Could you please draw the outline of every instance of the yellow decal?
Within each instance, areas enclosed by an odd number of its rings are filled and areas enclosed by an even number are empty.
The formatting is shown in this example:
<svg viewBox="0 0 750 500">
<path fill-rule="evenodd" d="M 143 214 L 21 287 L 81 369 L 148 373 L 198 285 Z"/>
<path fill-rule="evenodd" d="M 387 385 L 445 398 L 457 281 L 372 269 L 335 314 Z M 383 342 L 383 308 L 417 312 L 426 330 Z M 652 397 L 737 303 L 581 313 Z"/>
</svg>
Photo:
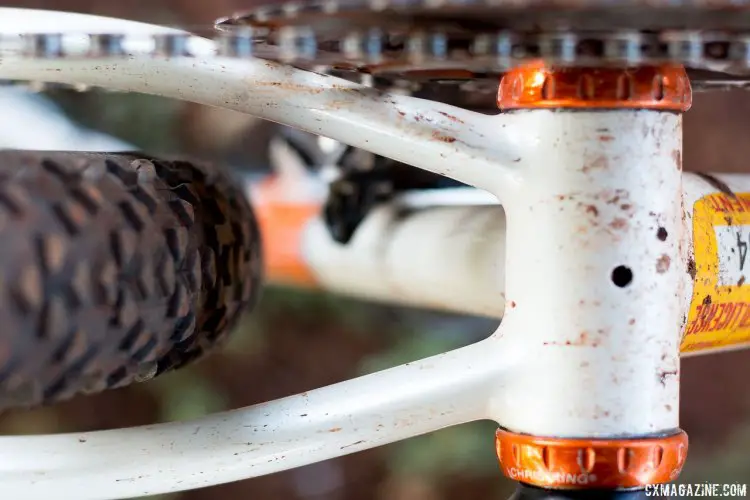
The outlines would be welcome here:
<svg viewBox="0 0 750 500">
<path fill-rule="evenodd" d="M 680 351 L 687 352 L 726 348 L 750 342 L 750 256 L 747 251 L 750 244 L 750 193 L 732 195 L 720 193 L 715 193 L 698 200 L 694 206 L 693 229 L 695 260 L 690 262 L 688 271 L 694 275 L 694 289 L 687 323 Z"/>
</svg>

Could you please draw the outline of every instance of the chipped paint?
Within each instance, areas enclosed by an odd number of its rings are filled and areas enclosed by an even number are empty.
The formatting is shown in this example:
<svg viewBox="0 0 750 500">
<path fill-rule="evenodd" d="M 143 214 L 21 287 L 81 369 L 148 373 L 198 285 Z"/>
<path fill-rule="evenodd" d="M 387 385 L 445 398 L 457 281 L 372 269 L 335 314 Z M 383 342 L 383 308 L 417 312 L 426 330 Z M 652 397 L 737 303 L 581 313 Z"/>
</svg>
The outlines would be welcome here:
<svg viewBox="0 0 750 500">
<path fill-rule="evenodd" d="M 668 271 L 671 263 L 671 256 L 663 254 L 657 259 L 656 266 L 657 273 L 662 274 Z"/>
<path fill-rule="evenodd" d="M 681 148 L 679 116 L 631 111 L 599 113 L 578 111 L 574 113 L 526 111 L 524 115 L 536 117 L 535 147 L 523 155 L 525 165 L 532 165 L 520 197 L 509 200 L 505 294 L 518 304 L 507 308 L 500 328 L 504 339 L 523 332 L 524 341 L 538 346 L 525 358 L 534 360 L 533 367 L 518 372 L 519 379 L 510 390 L 517 406 L 534 408 L 534 412 L 519 411 L 500 417 L 502 426 L 524 434 L 552 436 L 607 435 L 612 432 L 646 433 L 677 427 L 676 411 L 667 411 L 665 406 L 678 407 L 679 386 L 676 377 L 657 378 L 654 374 L 670 371 L 679 359 L 678 327 L 686 297 L 676 292 L 687 279 L 675 263 L 683 261 L 679 245 L 682 233 L 681 173 L 674 168 L 673 150 Z M 571 387 L 585 387 L 586 398 L 567 398 Z M 674 237 L 658 238 L 659 226 Z M 641 320 L 633 312 L 641 312 L 649 321 Z M 543 415 L 555 413 L 555 423 Z M 521 221 L 513 223 L 514 214 Z"/>
</svg>

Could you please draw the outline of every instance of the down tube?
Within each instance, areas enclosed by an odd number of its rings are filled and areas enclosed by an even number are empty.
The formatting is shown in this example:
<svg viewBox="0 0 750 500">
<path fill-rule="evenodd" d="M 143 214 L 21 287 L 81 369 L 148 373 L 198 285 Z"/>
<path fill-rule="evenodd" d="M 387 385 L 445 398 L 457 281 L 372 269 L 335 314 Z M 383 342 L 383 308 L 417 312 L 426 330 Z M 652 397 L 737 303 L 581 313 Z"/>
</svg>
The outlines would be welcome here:
<svg viewBox="0 0 750 500">
<path fill-rule="evenodd" d="M 260 224 L 273 229 L 272 237 L 266 239 L 266 255 L 273 256 L 268 274 L 272 282 L 295 286 L 310 286 L 365 299 L 502 319 L 504 308 L 505 212 L 484 193 L 473 188 L 435 192 L 428 205 L 416 207 L 397 203 L 382 206 L 368 216 L 352 242 L 344 247 L 333 241 L 317 216 L 322 200 L 309 201 L 304 205 L 277 205 L 267 199 L 257 207 Z M 750 347 L 750 175 L 712 175 L 685 173 L 683 179 L 685 220 L 692 252 L 684 271 L 692 276 L 692 287 L 686 291 L 690 307 L 686 314 L 681 350 L 684 356 Z M 271 216 L 279 211 L 299 215 L 280 220 Z"/>
</svg>

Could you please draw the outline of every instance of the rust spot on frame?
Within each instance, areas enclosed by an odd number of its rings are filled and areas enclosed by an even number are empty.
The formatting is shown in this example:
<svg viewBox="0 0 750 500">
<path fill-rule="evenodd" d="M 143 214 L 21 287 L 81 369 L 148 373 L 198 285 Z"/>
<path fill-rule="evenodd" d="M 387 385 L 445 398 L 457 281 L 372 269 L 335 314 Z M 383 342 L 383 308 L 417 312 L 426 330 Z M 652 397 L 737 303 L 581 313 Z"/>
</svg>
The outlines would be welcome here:
<svg viewBox="0 0 750 500">
<path fill-rule="evenodd" d="M 656 267 L 657 273 L 661 274 L 665 273 L 669 269 L 671 262 L 671 258 L 666 254 L 664 254 L 657 259 Z"/>
<path fill-rule="evenodd" d="M 548 346 L 574 346 L 579 347 L 583 346 L 594 347 L 598 347 L 600 343 L 599 339 L 592 336 L 589 332 L 584 330 L 580 332 L 579 336 L 574 340 L 543 342 L 543 345 Z M 605 333 L 603 330 L 599 330 L 600 335 Z"/>
<path fill-rule="evenodd" d="M 672 151 L 672 157 L 678 170 L 682 170 L 682 154 L 679 148 Z"/>
<path fill-rule="evenodd" d="M 585 173 L 587 173 L 592 170 L 606 170 L 609 166 L 609 162 L 607 156 L 599 156 L 587 164 L 583 166 L 581 170 Z"/>
<path fill-rule="evenodd" d="M 444 116 L 450 120 L 454 122 L 462 124 L 465 123 L 464 121 L 460 119 L 453 115 L 449 114 L 445 112 L 437 112 L 440 114 Z"/>
<path fill-rule="evenodd" d="M 307 92 L 313 94 L 319 94 L 326 89 L 321 88 L 303 85 L 287 82 L 286 81 L 282 82 L 275 81 L 266 83 L 262 82 L 256 82 L 256 85 L 264 85 L 272 87 L 280 88 L 286 90 L 296 92 Z"/>
<path fill-rule="evenodd" d="M 614 192 L 610 191 L 601 193 L 601 197 L 606 198 L 606 204 L 617 204 L 621 202 L 625 203 L 629 197 L 629 191 L 621 189 L 616 189 Z M 630 205 L 627 206 L 630 207 Z"/>
<path fill-rule="evenodd" d="M 451 143 L 456 142 L 457 139 L 454 137 L 444 135 L 437 131 L 436 131 L 432 133 L 432 138 L 438 141 L 447 143 Z"/>
<path fill-rule="evenodd" d="M 692 257 L 688 259 L 687 268 L 687 272 L 693 281 L 695 281 L 697 270 L 695 261 Z"/>
</svg>

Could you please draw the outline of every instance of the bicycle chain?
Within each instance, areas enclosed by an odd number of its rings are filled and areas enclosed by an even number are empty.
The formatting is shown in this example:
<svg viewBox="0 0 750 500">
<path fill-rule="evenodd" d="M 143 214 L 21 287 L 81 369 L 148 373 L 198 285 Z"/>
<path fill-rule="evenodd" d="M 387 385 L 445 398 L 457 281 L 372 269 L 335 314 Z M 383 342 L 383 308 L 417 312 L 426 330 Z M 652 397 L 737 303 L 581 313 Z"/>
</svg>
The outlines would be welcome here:
<svg viewBox="0 0 750 500">
<path fill-rule="evenodd" d="M 241 59 L 253 57 L 278 61 L 321 72 L 359 72 L 398 81 L 425 80 L 464 80 L 498 75 L 517 65 L 541 59 L 556 65 L 610 66 L 615 65 L 627 67 L 667 63 L 679 63 L 692 70 L 702 71 L 705 82 L 733 84 L 750 76 L 750 33 L 726 33 L 670 30 L 658 33 L 633 32 L 595 33 L 579 33 L 568 31 L 534 33 L 509 31 L 468 33 L 461 30 L 410 30 L 371 28 L 366 31 L 337 31 L 333 35 L 307 26 L 284 26 L 277 28 L 244 27 L 217 34 L 211 54 L 200 54 L 226 58 Z M 190 34 L 160 34 L 145 36 L 114 34 L 88 34 L 20 33 L 0 35 L 0 57 L 35 59 L 125 58 L 136 55 L 164 58 L 195 57 L 190 48 Z"/>
<path fill-rule="evenodd" d="M 546 32 L 540 33 L 507 31 L 472 34 L 422 30 L 408 32 L 371 28 L 367 32 L 355 31 L 341 33 L 337 48 L 329 38 L 309 27 L 284 26 L 278 29 L 246 28 L 219 34 L 214 38 L 217 56 L 235 58 L 259 57 L 291 63 L 300 62 L 341 65 L 385 65 L 407 61 L 411 64 L 448 63 L 503 69 L 541 58 L 555 64 L 615 64 L 636 65 L 669 62 L 679 63 L 694 68 L 716 69 L 730 65 L 739 71 L 750 72 L 750 33 L 705 33 L 694 31 L 669 30 L 660 33 L 630 32 L 602 33 L 577 33 L 573 31 Z M 19 33 L 0 35 L 0 56 L 42 59 L 81 58 L 115 58 L 138 54 L 156 57 L 193 57 L 188 47 L 189 34 L 160 34 L 141 36 L 118 34 L 91 34 Z M 85 54 L 81 54 L 80 39 L 83 35 L 88 38 Z M 75 50 L 68 54 L 66 44 L 71 38 L 75 39 Z M 127 44 L 149 48 L 138 50 L 126 50 Z"/>
<path fill-rule="evenodd" d="M 598 0 L 305 0 L 268 5 L 220 19 L 215 27 L 230 33 L 245 29 L 267 30 L 261 37 L 264 43 L 277 48 L 277 59 L 304 67 L 359 72 L 377 76 L 392 84 L 466 81 L 474 92 L 480 82 L 494 93 L 497 77 L 512 67 L 540 59 L 557 66 L 614 66 L 626 67 L 675 63 L 685 65 L 698 91 L 703 86 L 743 85 L 750 82 L 750 0 L 620 0 L 613 2 Z"/>
</svg>

